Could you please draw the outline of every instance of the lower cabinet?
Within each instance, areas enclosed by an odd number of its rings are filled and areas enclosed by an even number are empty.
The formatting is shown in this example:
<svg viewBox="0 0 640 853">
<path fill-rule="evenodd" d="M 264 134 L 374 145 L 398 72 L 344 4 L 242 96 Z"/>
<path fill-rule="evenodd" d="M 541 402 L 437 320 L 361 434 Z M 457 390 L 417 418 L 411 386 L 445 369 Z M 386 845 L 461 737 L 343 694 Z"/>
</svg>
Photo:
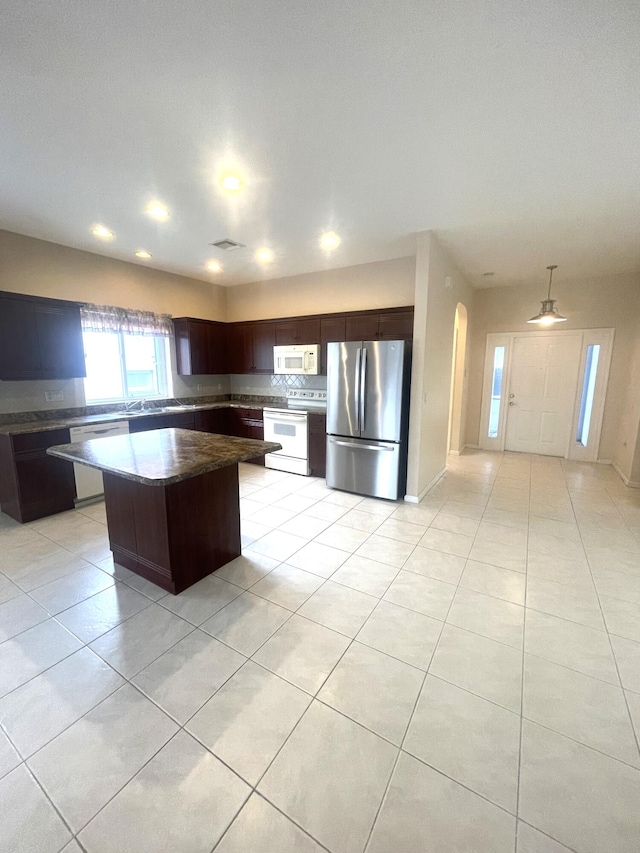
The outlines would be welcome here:
<svg viewBox="0 0 640 853">
<path fill-rule="evenodd" d="M 224 408 L 200 411 L 195 413 L 195 429 L 200 431 L 260 440 L 264 440 L 263 409 L 243 407 Z M 255 464 L 264 466 L 264 456 L 249 461 Z"/>
<path fill-rule="evenodd" d="M 308 417 L 309 466 L 311 476 L 320 477 L 325 477 L 326 473 L 326 414 L 310 413 Z"/>
<path fill-rule="evenodd" d="M 47 448 L 56 445 L 70 443 L 69 429 L 57 429 L 35 433 L 27 433 L 12 435 L 0 435 L 0 510 L 16 520 L 23 523 L 73 509 L 76 495 L 73 463 L 50 456 L 46 453 Z"/>
<path fill-rule="evenodd" d="M 231 414 L 231 427 L 232 431 L 230 434 L 245 438 L 260 440 L 264 440 L 264 430 L 263 413 L 262 409 L 250 408 L 243 408 L 231 408 L 228 410 Z M 254 464 L 264 466 L 264 456 L 247 461 Z"/>
<path fill-rule="evenodd" d="M 225 435 L 230 435 L 231 411 L 229 408 L 220 408 L 218 409 L 204 410 L 195 412 L 195 429 L 199 431 Z"/>
<path fill-rule="evenodd" d="M 174 414 L 139 417 L 129 420 L 129 433 L 135 433 L 153 430 L 170 428 L 195 429 L 195 412 Z"/>
</svg>

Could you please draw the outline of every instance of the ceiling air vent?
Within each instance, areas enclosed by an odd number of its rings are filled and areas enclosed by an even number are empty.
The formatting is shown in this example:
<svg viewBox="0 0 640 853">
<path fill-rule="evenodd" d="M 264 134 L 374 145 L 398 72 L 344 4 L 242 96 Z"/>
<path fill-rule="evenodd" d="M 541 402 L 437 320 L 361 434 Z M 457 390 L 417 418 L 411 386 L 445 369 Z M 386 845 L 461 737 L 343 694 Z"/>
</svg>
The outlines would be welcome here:
<svg viewBox="0 0 640 853">
<path fill-rule="evenodd" d="M 222 250 L 229 251 L 245 248 L 245 244 L 233 241 L 227 238 L 209 244 L 215 247 Z"/>
</svg>

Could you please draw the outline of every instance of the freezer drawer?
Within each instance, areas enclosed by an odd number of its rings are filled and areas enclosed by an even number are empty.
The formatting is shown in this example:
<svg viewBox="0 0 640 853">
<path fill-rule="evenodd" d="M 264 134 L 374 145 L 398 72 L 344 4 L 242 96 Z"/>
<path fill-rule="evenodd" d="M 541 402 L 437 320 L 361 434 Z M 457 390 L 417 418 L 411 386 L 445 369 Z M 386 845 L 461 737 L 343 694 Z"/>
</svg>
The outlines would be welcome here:
<svg viewBox="0 0 640 853">
<path fill-rule="evenodd" d="M 404 446 L 399 443 L 383 442 L 327 435 L 326 483 L 328 487 L 370 496 L 395 500 L 403 496 L 405 484 Z"/>
</svg>

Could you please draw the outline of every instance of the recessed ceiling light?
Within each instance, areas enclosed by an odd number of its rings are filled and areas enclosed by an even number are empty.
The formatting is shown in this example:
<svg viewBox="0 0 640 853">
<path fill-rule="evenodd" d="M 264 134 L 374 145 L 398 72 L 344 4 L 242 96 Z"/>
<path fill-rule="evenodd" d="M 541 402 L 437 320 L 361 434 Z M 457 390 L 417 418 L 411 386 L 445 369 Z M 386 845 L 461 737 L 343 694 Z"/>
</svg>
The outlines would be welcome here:
<svg viewBox="0 0 640 853">
<path fill-rule="evenodd" d="M 99 224 L 92 227 L 92 234 L 97 237 L 104 240 L 112 240 L 115 236 L 114 232 L 102 225 Z"/>
<path fill-rule="evenodd" d="M 206 263 L 206 267 L 210 272 L 218 273 L 223 271 L 223 267 L 221 263 L 216 260 L 211 260 Z"/>
<path fill-rule="evenodd" d="M 338 247 L 341 242 L 341 238 L 334 232 L 326 232 L 321 236 L 320 241 L 320 245 L 322 249 L 328 250 L 332 250 Z"/>
<path fill-rule="evenodd" d="M 269 247 L 263 247 L 258 249 L 255 256 L 257 261 L 264 263 L 268 263 L 274 261 L 274 253 Z"/>
<path fill-rule="evenodd" d="M 143 250 L 139 250 L 134 253 L 136 257 L 143 259 L 149 259 L 153 256 L 148 252 Z"/>
<path fill-rule="evenodd" d="M 220 181 L 221 187 L 229 192 L 235 193 L 242 191 L 243 183 L 241 177 L 234 173 L 226 173 L 221 177 Z"/>
<path fill-rule="evenodd" d="M 170 213 L 167 207 L 158 201 L 153 201 L 146 207 L 146 213 L 153 218 L 162 221 L 168 219 L 170 215 Z"/>
</svg>

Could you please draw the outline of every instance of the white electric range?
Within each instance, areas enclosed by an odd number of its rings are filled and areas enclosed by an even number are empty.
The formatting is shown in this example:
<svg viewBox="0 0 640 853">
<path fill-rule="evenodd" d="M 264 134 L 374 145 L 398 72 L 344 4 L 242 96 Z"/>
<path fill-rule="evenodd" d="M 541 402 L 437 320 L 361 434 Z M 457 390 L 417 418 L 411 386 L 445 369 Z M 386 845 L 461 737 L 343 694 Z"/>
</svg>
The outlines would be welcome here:
<svg viewBox="0 0 640 853">
<path fill-rule="evenodd" d="M 268 407 L 264 409 L 264 441 L 276 441 L 282 445 L 282 450 L 265 455 L 265 467 L 309 476 L 308 439 L 308 413 L 326 413 L 327 391 L 287 390 L 287 408 Z"/>
</svg>

